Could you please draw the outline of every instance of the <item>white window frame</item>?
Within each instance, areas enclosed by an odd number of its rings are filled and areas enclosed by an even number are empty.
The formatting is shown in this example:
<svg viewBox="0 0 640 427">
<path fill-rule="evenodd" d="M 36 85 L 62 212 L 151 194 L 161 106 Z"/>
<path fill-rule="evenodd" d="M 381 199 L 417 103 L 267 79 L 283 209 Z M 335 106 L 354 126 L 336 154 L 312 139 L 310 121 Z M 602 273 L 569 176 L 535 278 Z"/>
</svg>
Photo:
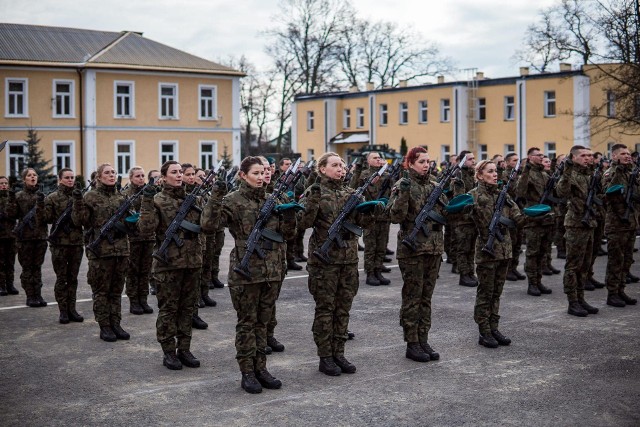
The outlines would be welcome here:
<svg viewBox="0 0 640 427">
<path fill-rule="evenodd" d="M 482 97 L 476 99 L 476 121 L 481 122 L 485 122 L 486 120 L 487 115 L 486 102 L 486 98 Z"/>
<path fill-rule="evenodd" d="M 343 129 L 349 129 L 351 126 L 351 110 L 348 108 L 344 109 L 343 110 Z"/>
<path fill-rule="evenodd" d="M 19 177 L 22 169 L 24 169 L 24 165 L 26 165 L 26 157 L 27 143 L 22 140 L 15 140 L 13 141 L 8 141 L 4 151 L 6 152 L 5 159 L 5 169 L 7 178 L 8 177 L 12 176 Z M 16 175 L 11 175 L 11 167 L 12 159 L 15 158 L 17 159 L 20 156 L 11 154 L 11 147 L 23 146 L 23 156 L 24 160 L 22 168 L 18 167 L 16 171 Z M 18 166 L 20 162 L 18 161 Z"/>
<path fill-rule="evenodd" d="M 136 159 L 135 140 L 114 140 L 114 162 L 116 174 L 124 177 L 128 175 L 130 168 L 137 164 Z M 119 169 L 119 165 L 118 158 L 122 154 L 118 152 L 118 145 L 127 145 L 130 147 L 129 156 L 130 160 L 130 164 L 121 171 Z"/>
<path fill-rule="evenodd" d="M 59 170 L 57 161 L 58 153 L 58 148 L 61 146 L 70 146 L 69 159 L 69 166 L 65 166 L 71 169 L 75 172 L 76 171 L 75 150 L 75 140 L 53 140 L 53 162 L 54 174 L 58 175 L 57 174 Z"/>
<path fill-rule="evenodd" d="M 218 120 L 217 107 L 217 85 L 212 85 L 200 84 L 198 87 L 198 98 L 199 120 L 206 120 L 213 121 Z M 202 103 L 204 99 L 211 100 L 211 114 L 207 116 L 203 114 Z M 212 97 L 210 98 L 202 96 L 202 89 L 212 89 Z"/>
<path fill-rule="evenodd" d="M 313 131 L 315 126 L 315 124 L 314 111 L 307 111 L 307 131 Z"/>
<path fill-rule="evenodd" d="M 199 158 L 200 162 L 199 166 L 204 169 L 209 169 L 213 167 L 219 161 L 218 156 L 218 140 L 199 140 Z M 203 156 L 211 154 L 211 164 L 206 166 L 203 162 Z M 203 151 L 203 145 L 212 145 L 212 151 L 209 153 Z"/>
<path fill-rule="evenodd" d="M 408 102 L 399 102 L 398 106 L 399 110 L 399 117 L 398 115 L 399 123 L 400 125 L 404 125 L 408 124 L 409 119 Z"/>
<path fill-rule="evenodd" d="M 135 119 L 135 81 L 122 81 L 116 80 L 113 87 L 114 99 L 114 110 L 113 114 L 115 119 Z M 129 110 L 130 114 L 128 115 L 124 114 L 120 115 L 118 113 L 118 99 L 120 95 L 117 92 L 118 86 L 127 86 L 130 88 L 130 92 L 128 96 L 125 96 L 129 99 Z M 122 95 L 123 98 L 126 97 Z"/>
<path fill-rule="evenodd" d="M 168 160 L 180 161 L 179 160 L 179 141 L 177 140 L 160 140 L 159 143 L 158 147 L 159 153 L 159 163 L 161 166 L 164 162 L 162 159 L 163 155 L 162 146 L 166 144 L 167 145 L 173 145 L 173 158 Z"/>
<path fill-rule="evenodd" d="M 422 100 L 418 101 L 418 123 L 421 124 L 427 124 L 428 122 L 428 101 L 426 100 Z M 423 112 L 424 114 L 424 119 L 423 116 Z"/>
<path fill-rule="evenodd" d="M 488 145 L 486 144 L 478 144 L 478 155 L 479 153 L 480 160 L 484 160 L 488 159 Z"/>
<path fill-rule="evenodd" d="M 504 147 L 504 154 L 505 156 L 510 153 L 515 153 L 515 144 L 505 144 Z"/>
<path fill-rule="evenodd" d="M 505 96 L 504 99 L 504 120 L 507 121 L 511 121 L 515 120 L 515 97 L 513 96 Z M 511 101 L 509 101 L 509 98 L 511 98 Z"/>
<path fill-rule="evenodd" d="M 358 107 L 360 108 L 356 108 L 356 128 L 360 128 L 358 129 L 364 128 L 364 119 L 365 117 L 364 112 L 364 108 Z"/>
<path fill-rule="evenodd" d="M 71 80 L 54 79 L 52 83 L 52 118 L 75 118 L 75 81 Z M 58 100 L 57 84 L 68 84 L 70 90 L 68 94 L 69 100 L 69 114 L 57 114 Z"/>
<path fill-rule="evenodd" d="M 450 98 L 442 98 L 440 101 L 440 122 L 443 123 L 449 123 L 451 119 L 451 105 Z"/>
<path fill-rule="evenodd" d="M 544 143 L 544 154 L 551 159 L 555 158 L 556 156 L 557 150 L 557 146 L 556 142 L 552 141 L 550 141 Z M 553 147 L 550 146 L 553 145 Z"/>
<path fill-rule="evenodd" d="M 28 86 L 29 78 L 20 78 L 7 77 L 5 80 L 5 118 L 22 118 L 29 117 L 29 105 Z M 23 83 L 23 92 L 21 92 L 23 99 L 23 110 L 22 114 L 10 114 L 9 111 L 10 102 L 9 100 L 11 95 L 9 91 L 10 83 Z"/>
<path fill-rule="evenodd" d="M 615 95 L 614 91 L 610 90 L 609 89 L 606 93 L 606 114 L 608 118 L 615 118 L 616 116 L 615 103 Z"/>
<path fill-rule="evenodd" d="M 176 83 L 159 82 L 158 85 L 158 116 L 159 120 L 179 120 L 179 85 Z M 162 111 L 163 101 L 166 99 L 173 99 L 173 115 L 162 116 Z M 168 97 L 164 98 L 162 94 L 162 89 L 170 87 L 174 89 L 174 93 L 172 97 Z"/>
<path fill-rule="evenodd" d="M 556 117 L 557 112 L 556 95 L 556 91 L 544 91 L 544 117 L 550 117 L 548 118 Z M 553 113 L 550 113 L 551 108 L 549 107 L 553 104 Z M 551 94 L 553 94 L 553 98 L 550 97 Z"/>
<path fill-rule="evenodd" d="M 388 124 L 388 104 L 384 103 L 385 104 L 379 104 L 379 122 L 380 126 L 387 126 Z"/>
<path fill-rule="evenodd" d="M 447 156 L 450 156 L 451 154 L 449 145 L 441 145 L 441 155 L 442 161 L 450 161 Z"/>
</svg>

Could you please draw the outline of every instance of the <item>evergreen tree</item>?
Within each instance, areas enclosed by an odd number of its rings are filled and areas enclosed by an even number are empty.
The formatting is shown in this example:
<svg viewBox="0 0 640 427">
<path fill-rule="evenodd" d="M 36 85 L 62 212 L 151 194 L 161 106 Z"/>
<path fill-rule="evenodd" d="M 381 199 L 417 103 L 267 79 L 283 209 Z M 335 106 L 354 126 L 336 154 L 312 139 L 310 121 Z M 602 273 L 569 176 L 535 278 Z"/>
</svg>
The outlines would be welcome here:
<svg viewBox="0 0 640 427">
<path fill-rule="evenodd" d="M 223 147 L 223 151 L 222 158 L 223 163 L 222 166 L 227 170 L 231 169 L 232 167 L 232 157 L 229 155 L 227 146 L 226 143 Z"/>
<path fill-rule="evenodd" d="M 407 142 L 405 138 L 403 137 L 402 136 L 400 143 L 400 153 L 403 157 L 404 156 L 407 154 L 408 150 Z"/>
<path fill-rule="evenodd" d="M 36 130 L 32 128 L 29 128 L 26 141 L 27 145 L 27 150 L 25 158 L 25 168 L 32 168 L 38 173 L 38 182 L 46 187 L 49 187 L 56 184 L 56 177 L 52 174 L 53 166 L 49 166 L 50 161 L 45 159 L 43 152 L 39 145 L 40 141 Z"/>
</svg>

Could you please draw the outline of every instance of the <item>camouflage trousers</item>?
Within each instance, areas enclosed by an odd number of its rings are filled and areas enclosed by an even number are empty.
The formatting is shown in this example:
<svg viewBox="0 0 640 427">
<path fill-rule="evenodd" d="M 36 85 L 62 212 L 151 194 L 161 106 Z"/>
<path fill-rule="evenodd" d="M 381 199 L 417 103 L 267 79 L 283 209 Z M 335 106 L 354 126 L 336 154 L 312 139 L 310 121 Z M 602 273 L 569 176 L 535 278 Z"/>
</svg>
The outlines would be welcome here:
<svg viewBox="0 0 640 427">
<path fill-rule="evenodd" d="M 233 306 L 237 314 L 236 337 L 235 343 L 236 349 L 236 356 L 241 372 L 249 372 L 266 367 L 266 358 L 264 351 L 266 345 L 267 325 L 272 315 L 280 282 L 265 282 L 259 283 L 229 286 L 230 295 Z"/>
<path fill-rule="evenodd" d="M 18 256 L 18 260 L 22 268 L 22 272 L 20 277 L 21 283 L 27 297 L 40 296 L 42 285 L 42 268 L 48 244 L 46 240 L 29 240 L 16 243 Z"/>
<path fill-rule="evenodd" d="M 278 323 L 276 316 L 276 307 L 278 303 L 274 302 L 269 322 L 267 324 L 267 337 L 273 337 L 275 329 Z M 279 297 L 280 292 L 283 284 L 283 281 L 279 282 L 271 282 L 273 283 L 277 283 L 276 301 Z"/>
<path fill-rule="evenodd" d="M 431 325 L 431 301 L 442 258 L 441 255 L 424 254 L 415 257 L 399 259 L 399 265 L 403 279 L 401 317 L 401 323 L 403 328 L 405 341 L 411 343 L 428 341 L 428 335 Z"/>
<path fill-rule="evenodd" d="M 447 224 L 444 228 L 444 249 L 447 255 L 447 261 L 452 264 L 457 264 L 455 245 L 455 233 L 451 225 Z"/>
<path fill-rule="evenodd" d="M 479 328 L 480 334 L 490 333 L 491 330 L 498 329 L 500 316 L 499 315 L 500 299 L 503 289 L 506 275 L 510 262 L 508 259 L 484 263 L 479 263 L 476 268 L 479 284 L 477 288 L 477 292 L 474 313 L 474 319 Z"/>
<path fill-rule="evenodd" d="M 208 292 L 208 285 L 212 278 L 212 263 L 214 254 L 214 250 L 216 245 L 216 234 L 204 234 L 203 257 L 203 262 L 201 270 L 199 291 L 201 294 L 206 286 L 206 292 Z"/>
<path fill-rule="evenodd" d="M 567 296 L 569 302 L 577 301 L 584 298 L 584 285 L 588 277 L 592 256 L 594 229 L 588 228 L 568 227 L 565 232 L 566 250 L 566 261 L 563 278 L 564 292 Z"/>
<path fill-rule="evenodd" d="M 371 227 L 364 230 L 363 238 L 364 246 L 364 268 L 367 273 L 371 273 L 383 266 L 383 260 L 386 254 L 386 250 L 389 234 L 390 222 L 376 221 Z"/>
<path fill-rule="evenodd" d="M 11 238 L 6 239 L 0 239 L 0 287 L 4 287 L 10 284 L 12 285 L 14 281 L 14 268 L 16 256 L 16 244 L 15 239 Z"/>
<path fill-rule="evenodd" d="M 215 233 L 215 242 L 213 250 L 211 254 L 211 278 L 217 278 L 220 270 L 220 257 L 222 250 L 224 246 L 225 233 L 223 229 L 219 230 Z"/>
<path fill-rule="evenodd" d="M 154 241 L 136 241 L 130 243 L 130 255 L 128 259 L 128 268 L 126 276 L 126 294 L 130 301 L 138 301 L 142 297 L 147 297 L 149 294 L 149 280 L 151 275 L 152 257 L 154 245 Z"/>
<path fill-rule="evenodd" d="M 467 275 L 469 276 L 474 275 L 475 260 L 475 248 L 477 233 L 476 228 L 474 224 L 455 224 L 454 227 L 455 237 L 457 252 L 456 256 L 458 268 L 461 275 Z"/>
<path fill-rule="evenodd" d="M 319 357 L 325 357 L 343 355 L 346 341 L 348 337 L 347 332 L 349 320 L 349 314 L 353 300 L 358 290 L 359 284 L 357 264 L 306 265 L 309 273 L 308 288 L 316 303 L 314 320 L 312 328 L 314 340 L 317 346 L 317 353 Z"/>
<path fill-rule="evenodd" d="M 566 251 L 566 230 L 564 224 L 564 220 L 566 213 L 559 215 L 555 218 L 554 231 L 553 242 L 556 246 L 559 252 Z"/>
<path fill-rule="evenodd" d="M 512 245 L 512 258 L 510 259 L 509 270 L 514 270 L 518 268 L 522 243 L 523 238 L 523 230 L 518 228 L 514 232 L 510 234 Z"/>
<path fill-rule="evenodd" d="M 89 268 L 87 274 L 87 281 L 91 288 L 94 295 L 93 308 L 95 319 L 99 326 L 109 326 L 113 324 L 119 324 L 121 320 L 121 303 L 125 280 L 125 276 L 128 265 L 127 261 L 127 257 L 105 257 L 96 259 L 89 259 Z"/>
<path fill-rule="evenodd" d="M 158 315 L 156 323 L 156 337 L 164 352 L 174 352 L 176 348 L 182 350 L 189 350 L 192 336 L 192 318 L 194 311 L 194 306 L 197 298 L 200 272 L 200 268 L 184 268 L 153 273 L 156 282 L 158 305 Z"/>
<path fill-rule="evenodd" d="M 72 246 L 52 245 L 50 248 L 53 268 L 56 275 L 56 280 L 54 288 L 55 298 L 61 312 L 67 312 L 75 308 L 78 283 L 78 277 L 83 255 L 83 246 Z"/>
<path fill-rule="evenodd" d="M 303 231 L 299 231 L 296 235 L 295 242 L 295 251 L 296 255 L 304 255 L 304 242 L 305 230 L 301 230 Z"/>
<path fill-rule="evenodd" d="M 602 239 L 604 235 L 604 220 L 598 219 L 596 228 L 594 229 L 593 244 L 591 259 L 588 276 L 589 279 L 593 278 L 594 272 L 593 267 L 595 262 L 598 255 L 598 252 L 601 246 Z"/>
<path fill-rule="evenodd" d="M 608 241 L 607 247 L 608 253 L 608 260 L 606 270 L 605 282 L 609 293 L 614 294 L 624 291 L 626 284 L 626 278 L 631 266 L 633 262 L 633 250 L 635 242 L 635 232 L 631 231 L 624 231 L 622 232 L 608 233 L 607 237 Z"/>
<path fill-rule="evenodd" d="M 550 247 L 553 231 L 552 226 L 536 226 L 525 229 L 526 247 L 526 253 L 525 270 L 529 283 L 537 285 L 541 283 L 542 274 L 542 270 L 546 262 L 547 252 Z"/>
</svg>

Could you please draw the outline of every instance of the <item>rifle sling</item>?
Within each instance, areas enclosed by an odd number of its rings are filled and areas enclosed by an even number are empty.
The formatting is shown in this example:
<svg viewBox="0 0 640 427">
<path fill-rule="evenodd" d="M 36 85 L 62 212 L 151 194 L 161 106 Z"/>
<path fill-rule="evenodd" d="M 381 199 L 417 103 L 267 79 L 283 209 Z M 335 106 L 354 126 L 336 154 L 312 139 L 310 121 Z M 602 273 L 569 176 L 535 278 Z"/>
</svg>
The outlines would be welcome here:
<svg viewBox="0 0 640 427">
<path fill-rule="evenodd" d="M 432 210 L 426 215 L 429 219 L 442 225 L 446 225 L 447 223 L 446 218 L 445 218 L 441 215 L 433 210 Z"/>
<path fill-rule="evenodd" d="M 516 223 L 512 220 L 502 215 L 499 220 L 500 224 L 501 224 L 509 228 L 514 229 L 516 228 Z"/>
<path fill-rule="evenodd" d="M 277 243 L 284 243 L 285 240 L 281 234 L 277 232 L 267 228 L 264 228 L 261 232 L 262 237 L 263 237 L 268 240 L 270 240 Z"/>
<path fill-rule="evenodd" d="M 190 222 L 186 220 L 182 220 L 181 224 L 180 222 L 180 227 L 185 230 L 194 233 L 199 234 L 201 231 L 201 227 L 198 225 Z"/>
<path fill-rule="evenodd" d="M 360 227 L 354 224 L 344 221 L 343 224 L 343 228 L 350 232 L 351 233 L 360 237 L 363 233 L 363 229 Z"/>
</svg>

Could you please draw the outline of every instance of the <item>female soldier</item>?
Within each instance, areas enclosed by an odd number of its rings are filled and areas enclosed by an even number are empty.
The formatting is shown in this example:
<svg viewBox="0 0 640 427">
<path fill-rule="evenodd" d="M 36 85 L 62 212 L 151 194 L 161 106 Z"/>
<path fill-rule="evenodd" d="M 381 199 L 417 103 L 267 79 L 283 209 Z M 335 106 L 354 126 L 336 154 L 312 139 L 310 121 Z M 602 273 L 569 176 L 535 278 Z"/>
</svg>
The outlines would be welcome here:
<svg viewBox="0 0 640 427">
<path fill-rule="evenodd" d="M 0 176 L 0 296 L 4 296 L 8 294 L 15 295 L 20 293 L 14 286 L 14 268 L 16 255 L 15 240 L 11 232 L 15 225 L 15 213 L 16 209 L 15 198 L 15 193 L 9 189 L 9 183 L 8 178 L 4 176 Z"/>
<path fill-rule="evenodd" d="M 250 277 L 246 277 L 235 272 L 234 269 L 244 256 L 246 241 L 256 222 L 257 216 L 267 197 L 264 182 L 264 165 L 258 157 L 245 157 L 240 166 L 239 177 L 241 182 L 238 190 L 230 193 L 222 199 L 221 220 L 228 228 L 235 241 L 235 246 L 230 256 L 228 281 L 231 299 L 237 314 L 238 322 L 236 328 L 236 356 L 242 375 L 242 388 L 249 393 L 260 393 L 263 387 L 271 389 L 280 388 L 282 383 L 269 373 L 266 366 L 266 328 L 272 314 L 279 284 L 282 279 L 282 244 L 296 233 L 296 220 L 293 208 L 270 217 L 265 228 L 273 232 L 272 239 L 261 239 L 260 244 L 266 258 L 261 259 L 256 255 L 251 255 L 249 267 Z"/>
<path fill-rule="evenodd" d="M 113 342 L 118 339 L 127 340 L 131 337 L 120 325 L 121 317 L 121 297 L 124 287 L 126 271 L 128 266 L 129 244 L 125 224 L 121 223 L 115 229 L 112 243 L 107 238 L 101 241 L 97 251 L 86 250 L 89 263 L 89 268 L 87 274 L 87 281 L 91 287 L 94 295 L 93 307 L 95 318 L 100 327 L 100 338 L 105 341 Z M 76 226 L 83 226 L 87 234 L 87 240 L 90 244 L 99 236 L 101 227 L 112 217 L 125 200 L 125 196 L 116 191 L 116 172 L 110 164 L 104 163 L 98 167 L 96 174 L 96 182 L 95 189 L 86 193 L 84 197 L 79 189 L 73 190 L 73 199 L 72 220 Z"/>
<path fill-rule="evenodd" d="M 15 199 L 17 220 L 22 221 L 32 208 L 36 205 L 35 218 L 28 224 L 23 224 L 22 232 L 15 236 L 19 262 L 22 267 L 21 283 L 27 297 L 26 304 L 30 307 L 42 307 L 47 306 L 47 302 L 43 299 L 41 292 L 42 284 L 42 267 L 47 248 L 47 234 L 48 230 L 45 215 L 44 194 L 38 190 L 38 174 L 33 168 L 27 168 L 21 174 L 24 184 L 24 189 L 16 194 Z"/>
<path fill-rule="evenodd" d="M 181 227 L 177 235 L 185 243 L 179 247 L 171 242 L 166 253 L 166 263 L 154 258 L 152 268 L 155 279 L 158 302 L 157 339 L 164 353 L 163 363 L 168 369 L 175 370 L 182 369 L 182 365 L 195 368 L 200 366 L 200 362 L 190 351 L 192 328 L 192 318 L 199 290 L 199 281 L 202 264 L 202 240 L 196 230 L 201 229 L 207 233 L 215 227 L 211 220 L 210 204 L 202 211 L 202 199 L 198 198 L 195 208 L 191 209 L 184 220 L 192 224 L 188 230 Z M 141 210 L 140 220 L 138 226 L 142 234 L 154 234 L 156 239 L 156 251 L 165 238 L 165 233 L 186 198 L 186 192 L 183 186 L 183 168 L 177 161 L 166 161 L 161 168 L 161 175 L 164 183 L 162 192 L 158 193 L 152 188 L 145 189 Z"/>
<path fill-rule="evenodd" d="M 314 324 L 312 328 L 314 339 L 320 359 L 319 370 L 327 375 L 336 376 L 342 373 L 355 373 L 356 367 L 345 358 L 344 353 L 350 309 L 358 288 L 358 237 L 346 231 L 342 236 L 346 245 L 345 249 L 333 244 L 329 252 L 330 264 L 326 264 L 315 256 L 310 256 L 307 265 L 309 276 L 309 289 L 316 303 Z M 306 211 L 300 214 L 299 229 L 314 228 L 309 243 L 310 255 L 323 244 L 327 238 L 329 228 L 339 214 L 354 190 L 343 185 L 344 162 L 336 153 L 328 152 L 321 156 L 318 162 L 318 180 L 306 190 L 302 200 Z M 383 212 L 382 203 L 374 202 L 365 205 L 370 208 L 376 207 L 367 213 L 355 212 L 351 214 L 350 222 L 362 226 L 373 222 L 375 215 Z"/>
<path fill-rule="evenodd" d="M 431 325 L 431 301 L 437 278 L 444 249 L 443 226 L 435 221 L 424 224 L 430 229 L 427 237 L 421 231 L 415 241 L 415 251 L 401 243 L 414 228 L 414 222 L 435 186 L 431 181 L 429 155 L 424 147 L 413 147 L 406 156 L 404 167 L 408 172 L 393 188 L 389 210 L 391 222 L 400 224 L 398 235 L 397 257 L 403 280 L 401 318 L 401 322 L 404 332 L 404 339 L 407 344 L 406 357 L 415 361 L 422 362 L 439 359 L 439 355 L 428 343 L 428 336 Z M 446 204 L 445 197 L 441 196 L 443 203 L 436 206 L 435 212 L 443 216 L 445 212 L 442 207 Z"/>
</svg>

